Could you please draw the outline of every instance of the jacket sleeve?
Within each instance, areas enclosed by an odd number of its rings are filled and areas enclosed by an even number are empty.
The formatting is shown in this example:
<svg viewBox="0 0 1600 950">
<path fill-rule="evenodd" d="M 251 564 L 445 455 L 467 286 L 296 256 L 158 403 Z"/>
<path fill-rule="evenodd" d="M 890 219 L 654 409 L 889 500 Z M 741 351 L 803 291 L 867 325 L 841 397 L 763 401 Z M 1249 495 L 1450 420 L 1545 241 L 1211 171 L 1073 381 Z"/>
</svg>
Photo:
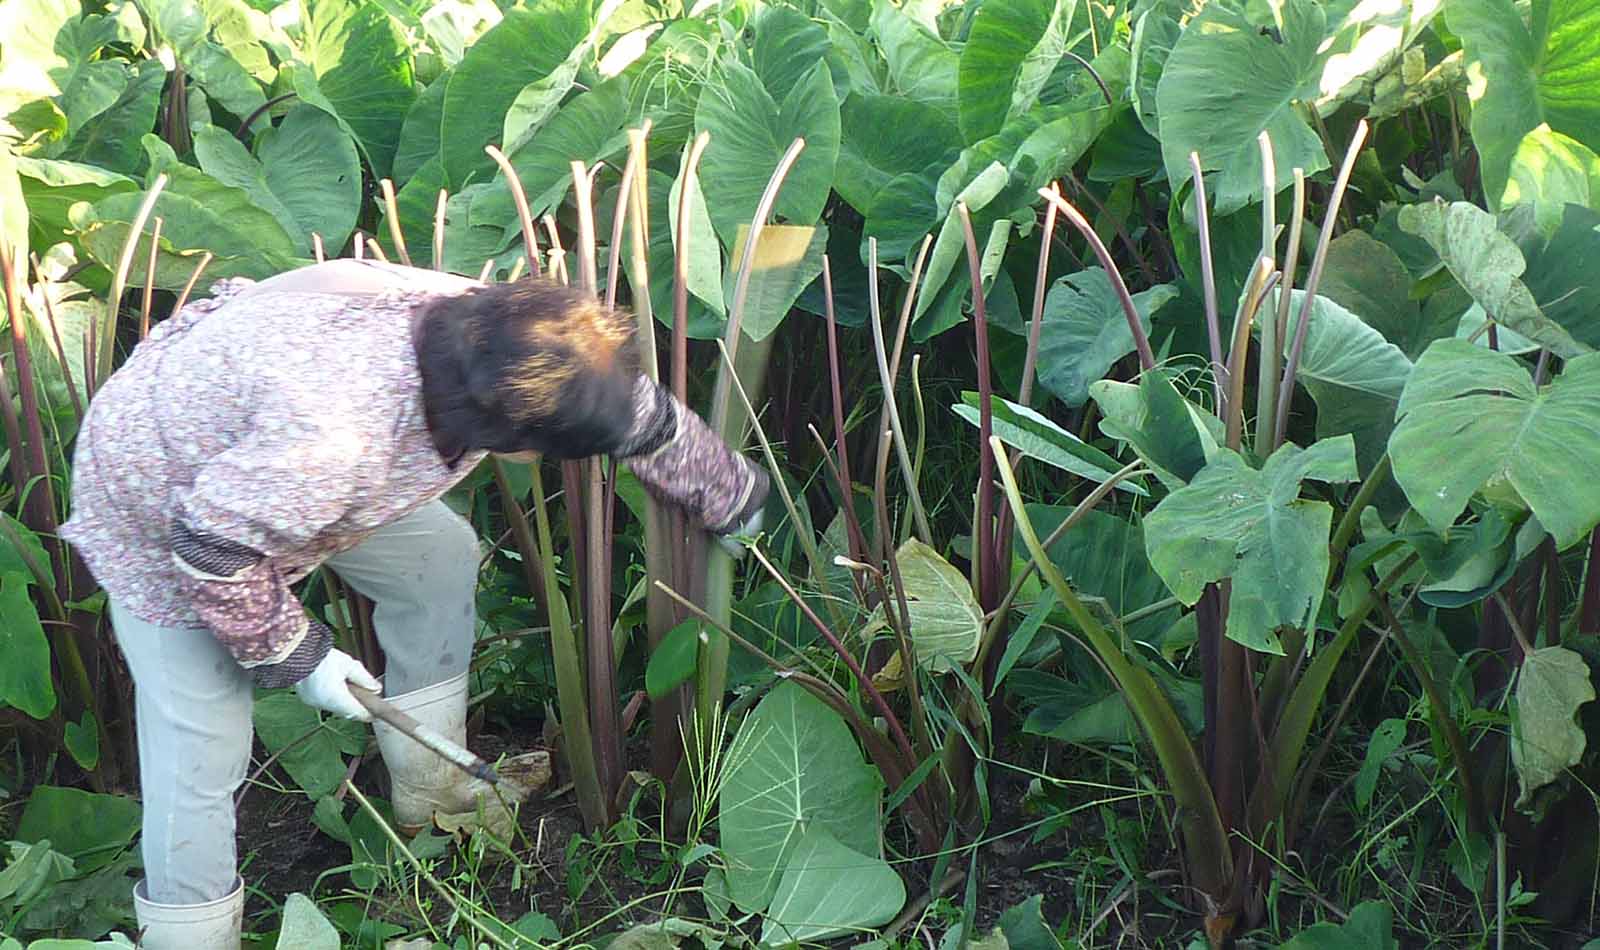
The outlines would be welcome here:
<svg viewBox="0 0 1600 950">
<path fill-rule="evenodd" d="M 311 619 L 291 590 L 280 558 L 305 546 L 348 509 L 359 491 L 357 464 L 372 464 L 373 443 L 350 422 L 309 411 L 271 413 L 273 419 L 204 466 L 190 489 L 180 497 L 169 524 L 171 550 L 187 600 L 217 638 L 263 688 L 290 686 L 309 675 L 333 647 L 328 627 Z"/>
<path fill-rule="evenodd" d="M 632 425 L 612 455 L 625 462 L 651 495 L 686 512 L 712 534 L 725 535 L 736 531 L 762 509 L 771 484 L 767 473 L 723 442 L 700 417 L 662 386 L 641 374 L 635 382 Z"/>
</svg>

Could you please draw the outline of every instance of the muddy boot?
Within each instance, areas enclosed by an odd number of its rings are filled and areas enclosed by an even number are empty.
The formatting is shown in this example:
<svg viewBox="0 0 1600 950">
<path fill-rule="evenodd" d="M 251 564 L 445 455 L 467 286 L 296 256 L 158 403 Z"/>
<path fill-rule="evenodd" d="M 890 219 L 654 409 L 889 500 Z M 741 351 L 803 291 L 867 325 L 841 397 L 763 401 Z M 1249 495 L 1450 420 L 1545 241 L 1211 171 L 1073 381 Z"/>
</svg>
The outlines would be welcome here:
<svg viewBox="0 0 1600 950">
<path fill-rule="evenodd" d="M 470 776 L 438 754 L 380 720 L 373 723 L 381 753 L 391 778 L 391 798 L 398 830 L 410 837 L 437 823 L 452 830 L 482 828 L 503 841 L 509 841 L 515 826 L 515 818 L 489 784 Z M 467 673 L 400 696 L 387 697 L 389 702 L 424 726 L 461 746 L 466 746 Z"/>
<path fill-rule="evenodd" d="M 195 905 L 171 905 L 154 903 L 147 898 L 146 882 L 141 881 L 134 889 L 134 900 L 137 923 L 142 934 L 137 945 L 145 950 L 236 950 L 240 949 L 244 897 L 243 882 L 240 878 L 231 893 L 217 900 Z"/>
</svg>

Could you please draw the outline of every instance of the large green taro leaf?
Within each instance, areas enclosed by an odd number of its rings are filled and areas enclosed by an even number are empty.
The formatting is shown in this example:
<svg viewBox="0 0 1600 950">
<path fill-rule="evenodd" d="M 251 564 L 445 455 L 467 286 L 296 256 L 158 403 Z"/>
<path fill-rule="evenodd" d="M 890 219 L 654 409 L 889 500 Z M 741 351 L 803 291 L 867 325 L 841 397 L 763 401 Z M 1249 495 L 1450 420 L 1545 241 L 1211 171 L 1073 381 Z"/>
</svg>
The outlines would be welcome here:
<svg viewBox="0 0 1600 950">
<path fill-rule="evenodd" d="M 1137 384 L 1103 379 L 1090 385 L 1090 394 L 1103 414 L 1099 426 L 1106 436 L 1128 443 L 1168 487 L 1177 488 L 1196 475 L 1216 452 L 1224 434 L 1222 423 L 1216 416 L 1192 404 L 1180 394 L 1163 371 L 1158 368 L 1143 372 Z"/>
<path fill-rule="evenodd" d="M 592 26 L 591 6 L 586 0 L 545 0 L 533 7 L 512 7 L 503 19 L 475 42 L 449 76 L 443 109 L 441 154 L 446 181 L 453 190 L 488 177 L 496 166 L 484 150 L 489 144 L 503 145 L 504 117 L 527 85 L 552 75 L 585 38 Z"/>
<path fill-rule="evenodd" d="M 326 247 L 342 248 L 355 225 L 362 197 L 360 162 L 354 142 L 335 119 L 313 106 L 301 104 L 292 109 L 279 125 L 261 130 L 254 156 L 232 134 L 216 126 L 206 126 L 195 135 L 195 151 L 203 170 L 221 183 L 244 190 L 255 204 L 273 215 L 293 239 L 300 256 L 311 256 L 314 233 L 320 235 Z"/>
<path fill-rule="evenodd" d="M 294 242 L 272 214 L 254 204 L 244 190 L 225 185 L 198 169 L 178 161 L 170 147 L 153 134 L 142 139 L 151 163 L 151 176 L 164 172 L 171 178 L 157 200 L 152 214 L 164 220 L 154 286 L 175 291 L 185 286 L 204 250 L 216 255 L 206 274 L 214 280 L 233 275 L 264 278 L 296 266 L 303 259 L 297 256 Z M 144 196 L 144 191 L 113 194 L 91 205 L 78 205 L 73 209 L 72 222 L 75 231 L 95 260 L 108 267 L 114 267 Z M 148 231 L 137 246 L 134 259 L 144 261 L 149 251 Z"/>
<path fill-rule="evenodd" d="M 732 750 L 719 796 L 721 843 L 728 862 L 727 877 L 732 900 L 743 910 L 756 913 L 768 907 L 803 837 L 812 828 L 820 828 L 864 855 L 879 856 L 881 851 L 880 801 L 883 783 L 876 770 L 864 761 L 846 724 L 838 715 L 796 683 L 780 683 L 744 721 Z"/>
<path fill-rule="evenodd" d="M 605 83 L 565 104 L 526 143 L 508 156 L 525 192 L 531 214 L 536 218 L 561 201 L 572 185 L 572 161 L 589 164 L 623 149 L 627 142 L 621 126 L 625 115 L 623 98 L 618 83 Z M 504 230 L 506 244 L 522 241 L 520 221 L 510 187 L 503 173 L 499 173 L 471 203 L 473 226 L 498 226 Z"/>
<path fill-rule="evenodd" d="M 1437 201 L 1405 206 L 1398 215 L 1401 228 L 1424 239 L 1436 252 L 1454 278 L 1484 310 L 1499 323 L 1563 357 L 1569 357 L 1590 350 L 1543 312 L 1521 278 L 1526 268 L 1526 260 L 1514 241 L 1498 229 L 1495 217 L 1470 203 Z"/>
<path fill-rule="evenodd" d="M 359 3 L 354 0 L 300 0 L 305 21 L 306 50 L 323 102 L 314 103 L 330 112 L 350 129 L 377 177 L 389 176 L 404 118 L 415 96 L 411 52 L 402 35 L 381 4 Z"/>
<path fill-rule="evenodd" d="M 886 924 L 900 911 L 907 899 L 903 880 L 881 857 L 860 854 L 839 841 L 826 827 L 816 826 L 806 830 L 790 858 L 764 922 L 761 943 L 763 947 L 783 947 L 814 942 Z"/>
<path fill-rule="evenodd" d="M 698 131 L 710 133 L 710 142 L 702 160 L 701 180 L 713 226 L 726 247 L 735 248 L 739 226 L 749 225 L 772 173 L 797 137 L 805 139 L 804 147 L 784 181 L 774 206 L 774 214 L 790 224 L 809 227 L 818 221 L 832 186 L 840 144 L 839 107 L 827 63 L 818 61 L 779 103 L 754 71 L 736 62 L 725 62 L 700 95 L 695 118 Z"/>
<path fill-rule="evenodd" d="M 209 97 L 241 120 L 266 104 L 266 98 L 260 84 L 240 62 L 222 45 L 212 40 L 210 34 L 213 27 L 209 9 L 195 0 L 140 0 L 139 5 L 152 22 L 154 38 L 170 46 L 178 62 L 184 66 L 190 78 L 202 88 Z"/>
<path fill-rule="evenodd" d="M 1488 491 L 1504 499 L 1507 489 L 1520 497 L 1563 549 L 1584 537 L 1600 520 L 1600 482 L 1588 475 L 1600 469 L 1600 354 L 1586 354 L 1569 361 L 1561 375 L 1546 387 L 1536 387 L 1526 368 L 1514 358 L 1455 338 L 1434 342 L 1418 362 L 1398 405 L 1398 423 L 1388 443 L 1396 478 L 1417 512 L 1436 530 L 1450 526 L 1476 492 Z"/>
<path fill-rule="evenodd" d="M 1481 175 L 1491 207 L 1497 208 L 1508 184 L 1513 158 L 1525 134 L 1544 124 L 1594 149 L 1600 149 L 1600 5 L 1588 0 L 1533 0 L 1529 24 L 1512 0 L 1446 0 L 1444 17 L 1449 28 L 1460 37 L 1471 82 L 1467 88 L 1472 102 L 1471 134 L 1481 157 Z"/>
<path fill-rule="evenodd" d="M 1190 152 L 1198 152 L 1203 169 L 1212 172 L 1205 184 L 1217 215 L 1226 215 L 1260 198 L 1263 177 L 1257 136 L 1265 130 L 1270 135 L 1275 155 L 1275 191 L 1292 184 L 1295 167 L 1311 175 L 1328 166 L 1327 156 L 1317 133 L 1307 123 L 1295 103 L 1316 98 L 1323 60 L 1319 48 L 1326 35 L 1325 11 L 1315 0 L 1289 0 L 1282 6 L 1281 41 L 1249 19 L 1239 6 L 1213 1 L 1187 24 L 1168 57 L 1155 94 L 1164 161 L 1174 192 L 1191 178 Z"/>
<path fill-rule="evenodd" d="M 15 839 L 28 843 L 48 840 L 54 850 L 73 858 L 80 874 L 111 864 L 119 850 L 132 842 L 140 827 L 142 807 L 137 799 L 128 796 L 92 793 L 81 789 L 41 785 L 33 789 L 14 832 Z"/>
<path fill-rule="evenodd" d="M 1089 385 L 1103 377 L 1115 363 L 1135 350 L 1135 343 L 1126 315 L 1106 272 L 1098 266 L 1064 276 L 1052 286 L 1046 298 L 1040 331 L 1038 382 L 1072 407 L 1082 406 L 1089 398 Z M 1179 295 L 1174 284 L 1160 284 L 1133 295 L 1135 309 L 1146 335 L 1150 333 L 1152 315 Z"/>
<path fill-rule="evenodd" d="M 932 104 L 949 110 L 950 118 L 954 118 L 957 105 L 959 53 L 891 0 L 873 0 L 870 27 L 887 64 L 890 82 L 898 93 L 908 99 Z"/>
<path fill-rule="evenodd" d="M 7 564 L 7 570 L 0 578 L 0 650 L 7 659 L 0 666 L 0 705 L 14 708 L 35 719 L 44 720 L 55 709 L 57 700 L 52 681 L 50 649 L 35 606 L 28 591 L 33 580 L 29 574 L 11 570 Z"/>
<path fill-rule="evenodd" d="M 908 98 L 871 94 L 851 96 L 841 108 L 841 144 L 834 187 L 841 197 L 864 215 L 871 210 L 875 197 L 898 175 L 921 175 L 936 165 L 941 172 L 960 153 L 960 135 L 941 109 Z"/>
<path fill-rule="evenodd" d="M 1027 112 L 1038 100 L 1039 94 L 1067 47 L 1067 36 L 1077 0 L 985 0 L 977 12 L 959 60 L 959 125 L 966 142 L 973 143 L 999 131 L 1009 119 Z"/>
<path fill-rule="evenodd" d="M 1325 589 L 1329 561 L 1328 540 L 1333 508 L 1328 503 L 1300 498 L 1301 481 L 1347 482 L 1357 479 L 1353 442 L 1348 435 L 1321 441 L 1306 449 L 1286 443 L 1257 471 L 1234 451 L 1222 448 L 1188 485 L 1172 493 L 1157 506 L 1145 521 L 1145 541 L 1151 564 L 1181 602 L 1195 604 L 1208 584 L 1231 577 L 1227 637 L 1258 651 L 1282 654 L 1276 631 L 1282 627 L 1304 628 L 1315 622 Z"/>
<path fill-rule="evenodd" d="M 1562 223 L 1566 206 L 1572 203 L 1587 208 L 1600 207 L 1600 158 L 1587 146 L 1550 128 L 1548 124 L 1542 124 L 1523 137 L 1511 160 L 1508 179 L 1500 204 L 1503 209 L 1522 204 L 1531 205 L 1539 232 L 1546 237 L 1553 235 Z"/>
<path fill-rule="evenodd" d="M 1316 433 L 1319 440 L 1347 433 L 1354 437 L 1361 471 L 1368 472 L 1384 452 L 1400 396 L 1413 366 L 1403 352 L 1349 310 L 1319 294 L 1314 298 L 1296 380 L 1308 390 L 1317 406 Z M 1285 360 L 1296 335 L 1305 298 L 1305 291 L 1291 291 L 1288 325 L 1283 345 Z M 1275 292 L 1262 312 L 1275 313 L 1278 299 Z"/>
</svg>

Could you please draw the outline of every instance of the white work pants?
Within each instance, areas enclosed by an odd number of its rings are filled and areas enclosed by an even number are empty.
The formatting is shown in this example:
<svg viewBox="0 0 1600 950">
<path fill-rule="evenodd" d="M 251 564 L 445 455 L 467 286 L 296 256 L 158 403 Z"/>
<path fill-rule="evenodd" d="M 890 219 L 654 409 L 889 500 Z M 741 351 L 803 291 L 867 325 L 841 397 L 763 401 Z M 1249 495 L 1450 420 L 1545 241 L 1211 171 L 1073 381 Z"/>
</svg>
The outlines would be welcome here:
<svg viewBox="0 0 1600 950">
<path fill-rule="evenodd" d="M 217 900 L 229 893 L 237 882 L 234 795 L 246 776 L 252 744 L 252 679 L 206 629 L 163 628 L 131 617 L 113 601 L 110 606 L 113 629 L 133 674 L 143 810 L 142 850 L 149 898 L 157 903 L 185 905 Z M 478 538 L 469 524 L 438 500 L 388 525 L 353 550 L 331 557 L 326 562 L 346 583 L 375 602 L 374 628 L 385 655 L 385 695 L 400 695 L 453 678 L 467 670 L 474 640 Z"/>
</svg>

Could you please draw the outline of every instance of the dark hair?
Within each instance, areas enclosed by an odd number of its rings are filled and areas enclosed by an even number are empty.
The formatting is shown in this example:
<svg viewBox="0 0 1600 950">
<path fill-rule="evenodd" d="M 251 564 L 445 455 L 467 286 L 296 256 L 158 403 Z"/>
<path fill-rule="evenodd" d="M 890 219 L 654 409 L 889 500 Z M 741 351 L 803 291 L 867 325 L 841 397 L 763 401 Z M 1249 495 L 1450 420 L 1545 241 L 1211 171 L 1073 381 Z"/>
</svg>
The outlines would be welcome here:
<svg viewBox="0 0 1600 950">
<path fill-rule="evenodd" d="M 631 425 L 633 389 L 639 370 L 631 320 L 604 307 L 590 295 L 538 276 L 488 286 L 431 301 L 422 313 L 415 337 L 427 424 L 440 453 L 452 467 L 466 451 L 516 452 L 532 450 L 557 458 L 579 458 L 606 452 L 621 442 Z"/>
</svg>

